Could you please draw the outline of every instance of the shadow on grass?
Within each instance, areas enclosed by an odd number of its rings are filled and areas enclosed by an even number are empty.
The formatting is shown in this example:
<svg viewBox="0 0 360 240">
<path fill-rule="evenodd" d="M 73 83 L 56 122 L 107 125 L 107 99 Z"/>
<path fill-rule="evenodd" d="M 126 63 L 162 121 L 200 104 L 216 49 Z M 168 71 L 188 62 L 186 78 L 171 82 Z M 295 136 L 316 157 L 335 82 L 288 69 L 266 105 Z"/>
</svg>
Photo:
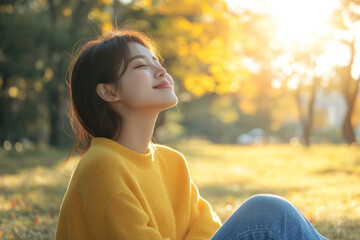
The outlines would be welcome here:
<svg viewBox="0 0 360 240">
<path fill-rule="evenodd" d="M 35 168 L 39 166 L 50 168 L 55 167 L 58 163 L 62 161 L 66 158 L 69 151 L 68 149 L 61 149 L 50 148 L 44 149 L 26 150 L 22 152 L 18 152 L 12 151 L 8 152 L 0 151 L 0 175 L 9 174 L 17 174 L 23 171 Z"/>
<path fill-rule="evenodd" d="M 199 187 L 200 192 L 204 198 L 220 200 L 231 197 L 237 199 L 246 199 L 254 195 L 259 194 L 272 194 L 282 196 L 286 195 L 289 192 L 296 191 L 298 192 L 304 190 L 303 188 L 273 188 L 266 187 L 252 188 L 247 187 L 243 181 L 242 183 L 228 184 L 222 184 L 208 185 Z"/>
<path fill-rule="evenodd" d="M 349 159 L 349 161 L 345 164 L 334 167 L 334 166 L 329 167 L 313 172 L 313 174 L 318 175 L 324 175 L 343 174 L 350 175 L 355 174 L 360 175 L 359 166 L 360 168 L 360 158 L 358 157 L 357 157 L 353 159 Z"/>
<path fill-rule="evenodd" d="M 339 219 L 337 223 L 326 221 L 321 221 L 314 223 L 314 226 L 317 230 L 320 233 L 325 237 L 332 240 L 359 240 L 360 238 L 360 219 L 355 220 L 349 219 Z"/>
<path fill-rule="evenodd" d="M 314 174 L 321 175 L 330 175 L 334 174 L 343 173 L 349 175 L 353 174 L 354 173 L 356 172 L 351 170 L 346 169 L 332 168 L 327 168 L 325 169 L 324 169 L 314 172 Z"/>
<path fill-rule="evenodd" d="M 0 191 L 2 196 L 6 199 L 11 199 L 12 196 L 27 195 L 27 194 L 38 193 L 42 193 L 47 196 L 55 196 L 62 197 L 64 194 L 66 190 L 66 186 L 63 187 L 59 186 L 53 186 L 39 185 L 35 186 L 31 185 L 33 186 L 24 186 L 16 188 L 14 187 L 0 187 Z"/>
</svg>

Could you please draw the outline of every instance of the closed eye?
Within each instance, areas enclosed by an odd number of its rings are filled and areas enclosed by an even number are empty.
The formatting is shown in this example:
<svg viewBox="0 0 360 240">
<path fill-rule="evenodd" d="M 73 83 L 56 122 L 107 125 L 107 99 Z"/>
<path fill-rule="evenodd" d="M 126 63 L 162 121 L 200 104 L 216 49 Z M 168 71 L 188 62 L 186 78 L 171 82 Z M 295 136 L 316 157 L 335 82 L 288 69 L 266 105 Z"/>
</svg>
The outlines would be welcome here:
<svg viewBox="0 0 360 240">
<path fill-rule="evenodd" d="M 147 66 L 148 65 L 142 64 L 137 66 L 136 65 L 135 69 Z"/>
</svg>

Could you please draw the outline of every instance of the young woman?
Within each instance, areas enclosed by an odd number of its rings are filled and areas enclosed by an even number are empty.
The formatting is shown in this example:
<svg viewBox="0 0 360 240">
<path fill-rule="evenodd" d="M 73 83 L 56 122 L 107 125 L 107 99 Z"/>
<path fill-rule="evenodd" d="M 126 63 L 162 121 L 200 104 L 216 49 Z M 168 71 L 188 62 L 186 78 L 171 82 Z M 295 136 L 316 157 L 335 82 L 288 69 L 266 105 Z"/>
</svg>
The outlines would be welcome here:
<svg viewBox="0 0 360 240">
<path fill-rule="evenodd" d="M 160 112 L 176 105 L 178 101 L 174 91 L 174 81 L 163 66 L 161 59 L 150 39 L 141 33 L 133 31 L 117 31 L 85 44 L 73 61 L 70 73 L 70 86 L 73 126 L 76 138 L 73 150 L 81 150 L 82 156 L 73 173 L 61 207 L 56 234 L 56 240 L 75 239 L 99 239 L 154 240 L 160 239 L 183 240 L 211 239 L 215 240 L 250 239 L 324 239 L 292 204 L 282 198 L 270 195 L 258 195 L 248 199 L 221 227 L 221 222 L 208 203 L 200 195 L 190 176 L 187 164 L 182 154 L 168 147 L 151 143 L 154 125 Z"/>
</svg>

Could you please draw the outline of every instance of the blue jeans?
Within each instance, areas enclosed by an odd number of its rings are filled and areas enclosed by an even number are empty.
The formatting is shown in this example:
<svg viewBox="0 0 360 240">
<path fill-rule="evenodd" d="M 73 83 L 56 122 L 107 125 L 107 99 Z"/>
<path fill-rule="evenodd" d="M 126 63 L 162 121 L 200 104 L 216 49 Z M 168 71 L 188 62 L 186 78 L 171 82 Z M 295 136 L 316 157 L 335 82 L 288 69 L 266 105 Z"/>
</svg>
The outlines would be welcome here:
<svg viewBox="0 0 360 240">
<path fill-rule="evenodd" d="M 255 195 L 243 203 L 215 234 L 210 240 L 262 240 L 266 239 L 283 240 L 323 240 L 327 239 L 318 233 L 314 228 L 295 206 L 283 198 L 272 195 Z"/>
</svg>

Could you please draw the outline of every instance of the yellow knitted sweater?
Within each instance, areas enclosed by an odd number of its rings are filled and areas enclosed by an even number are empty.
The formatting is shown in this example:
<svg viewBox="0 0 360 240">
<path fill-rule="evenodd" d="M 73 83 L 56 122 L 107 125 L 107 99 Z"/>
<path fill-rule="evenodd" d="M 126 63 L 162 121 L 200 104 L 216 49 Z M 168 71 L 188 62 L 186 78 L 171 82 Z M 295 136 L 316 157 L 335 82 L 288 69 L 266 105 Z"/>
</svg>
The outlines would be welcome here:
<svg viewBox="0 0 360 240">
<path fill-rule="evenodd" d="M 197 189 L 190 177 L 188 167 L 182 154 L 165 146 L 150 144 L 145 155 L 131 150 L 111 140 L 104 138 L 94 138 L 89 149 L 81 159 L 74 172 L 62 203 L 56 233 L 56 240 L 76 239 L 97 240 L 104 239 L 147 240 L 167 239 L 176 240 L 192 240 L 209 239 L 221 225 L 220 221 L 207 202 L 201 198 Z"/>
</svg>

